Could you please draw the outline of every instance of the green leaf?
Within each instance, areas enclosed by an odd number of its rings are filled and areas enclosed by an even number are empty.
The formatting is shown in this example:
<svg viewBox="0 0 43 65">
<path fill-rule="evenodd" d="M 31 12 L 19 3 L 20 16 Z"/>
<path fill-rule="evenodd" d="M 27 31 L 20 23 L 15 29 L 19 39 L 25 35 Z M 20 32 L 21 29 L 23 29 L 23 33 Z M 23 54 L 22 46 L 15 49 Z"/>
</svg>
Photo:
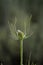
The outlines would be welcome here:
<svg viewBox="0 0 43 65">
<path fill-rule="evenodd" d="M 8 22 L 11 34 L 12 38 L 16 39 L 14 40 L 18 40 L 18 39 L 15 28 L 13 27 L 16 27 L 12 24 L 11 24 Z"/>
</svg>

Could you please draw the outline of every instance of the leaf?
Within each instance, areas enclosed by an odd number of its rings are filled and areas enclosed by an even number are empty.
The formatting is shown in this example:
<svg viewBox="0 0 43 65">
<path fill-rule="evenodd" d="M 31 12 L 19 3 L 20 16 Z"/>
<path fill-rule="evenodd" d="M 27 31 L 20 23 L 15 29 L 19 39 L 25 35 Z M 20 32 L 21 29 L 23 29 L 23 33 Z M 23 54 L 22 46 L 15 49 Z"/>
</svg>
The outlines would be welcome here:
<svg viewBox="0 0 43 65">
<path fill-rule="evenodd" d="M 33 35 L 33 31 L 31 34 L 25 36 L 25 39 L 31 37 Z"/>
<path fill-rule="evenodd" d="M 8 22 L 10 30 L 12 37 L 13 38 L 16 40 L 18 40 L 18 39 L 15 29 L 13 24 L 11 24 Z"/>
<path fill-rule="evenodd" d="M 30 23 L 32 16 L 32 14 L 30 17 L 28 16 L 25 17 L 24 24 L 24 30 L 25 36 L 28 32 L 29 34 L 30 28 Z"/>
</svg>

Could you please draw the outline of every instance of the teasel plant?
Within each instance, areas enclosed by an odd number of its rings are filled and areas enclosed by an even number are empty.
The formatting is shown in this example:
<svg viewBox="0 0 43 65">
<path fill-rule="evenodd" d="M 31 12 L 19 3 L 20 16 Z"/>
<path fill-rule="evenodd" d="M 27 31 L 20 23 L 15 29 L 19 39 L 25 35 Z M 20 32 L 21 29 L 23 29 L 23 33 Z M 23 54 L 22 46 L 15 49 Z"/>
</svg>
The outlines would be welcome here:
<svg viewBox="0 0 43 65">
<path fill-rule="evenodd" d="M 14 24 L 9 22 L 8 20 L 8 22 L 9 28 L 12 36 L 15 40 L 19 40 L 20 42 L 20 65 L 23 65 L 23 40 L 28 38 L 34 33 L 32 33 L 28 35 L 27 34 L 27 16 L 25 19 L 23 23 L 24 25 L 23 24 L 24 28 L 24 33 L 23 31 L 19 29 L 17 30 L 16 26 L 17 20 L 16 16 L 15 18 L 15 22 L 14 20 L 15 23 Z M 32 15 L 28 17 L 28 21 L 29 23 L 28 24 L 30 30 L 30 23 L 32 16 Z"/>
</svg>

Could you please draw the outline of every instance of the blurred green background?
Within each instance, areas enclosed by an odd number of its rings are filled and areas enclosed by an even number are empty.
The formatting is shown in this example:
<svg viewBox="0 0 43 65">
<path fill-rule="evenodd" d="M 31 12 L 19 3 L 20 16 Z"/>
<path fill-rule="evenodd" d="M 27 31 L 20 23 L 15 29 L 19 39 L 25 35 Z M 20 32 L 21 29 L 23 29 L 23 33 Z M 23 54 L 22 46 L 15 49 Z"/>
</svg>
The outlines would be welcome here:
<svg viewBox="0 0 43 65">
<path fill-rule="evenodd" d="M 4 63 L 4 65 L 19 65 L 19 61 L 20 61 L 19 57 L 19 53 L 20 47 L 19 41 L 20 40 L 16 41 L 15 40 L 11 38 L 11 36 L 9 28 L 8 21 L 13 22 L 14 22 L 15 18 L 16 15 L 18 21 L 17 22 L 17 28 L 20 28 L 20 25 L 21 27 L 24 31 L 23 26 L 21 26 L 21 23 L 23 25 L 23 21 L 24 21 L 26 16 L 28 16 L 32 15 L 32 17 L 30 23 L 30 31 L 31 29 L 30 35 L 32 31 L 33 33 L 33 35 L 27 39 L 25 40 L 24 41 L 24 65 L 26 64 L 27 65 L 27 60 L 28 62 L 30 52 L 32 52 L 32 58 L 31 56 L 32 62 L 36 62 L 36 65 L 43 65 L 43 0 L 0 0 L 0 61 Z M 28 29 L 29 31 L 29 26 L 27 27 Z M 27 35 L 29 33 L 28 31 Z M 26 21 L 27 23 L 27 20 Z"/>
</svg>

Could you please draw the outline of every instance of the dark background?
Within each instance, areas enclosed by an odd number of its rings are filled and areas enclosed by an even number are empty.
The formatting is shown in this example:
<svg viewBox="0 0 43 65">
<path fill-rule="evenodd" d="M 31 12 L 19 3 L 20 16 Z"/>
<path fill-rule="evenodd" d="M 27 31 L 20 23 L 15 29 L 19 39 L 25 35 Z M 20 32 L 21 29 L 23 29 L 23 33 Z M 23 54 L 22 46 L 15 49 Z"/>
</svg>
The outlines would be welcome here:
<svg viewBox="0 0 43 65">
<path fill-rule="evenodd" d="M 35 64 L 37 65 L 43 65 L 43 0 L 0 0 L 0 64 L 1 62 L 5 65 L 19 65 L 20 61 L 19 52 L 19 41 L 15 41 L 14 39 L 10 38 L 10 34 L 8 22 L 9 19 L 11 23 L 12 21 L 15 17 L 16 15 L 20 21 L 24 21 L 23 20 L 22 16 L 26 16 L 30 14 L 32 15 L 31 24 L 31 28 L 32 32 L 35 32 L 32 36 L 25 40 L 24 41 L 24 65 L 28 65 L 27 64 L 29 57 L 30 52 L 32 52 L 31 58 L 31 62 L 37 63 Z M 19 23 L 21 22 L 17 22 L 17 24 Z M 25 21 L 25 18 L 24 19 Z"/>
</svg>

